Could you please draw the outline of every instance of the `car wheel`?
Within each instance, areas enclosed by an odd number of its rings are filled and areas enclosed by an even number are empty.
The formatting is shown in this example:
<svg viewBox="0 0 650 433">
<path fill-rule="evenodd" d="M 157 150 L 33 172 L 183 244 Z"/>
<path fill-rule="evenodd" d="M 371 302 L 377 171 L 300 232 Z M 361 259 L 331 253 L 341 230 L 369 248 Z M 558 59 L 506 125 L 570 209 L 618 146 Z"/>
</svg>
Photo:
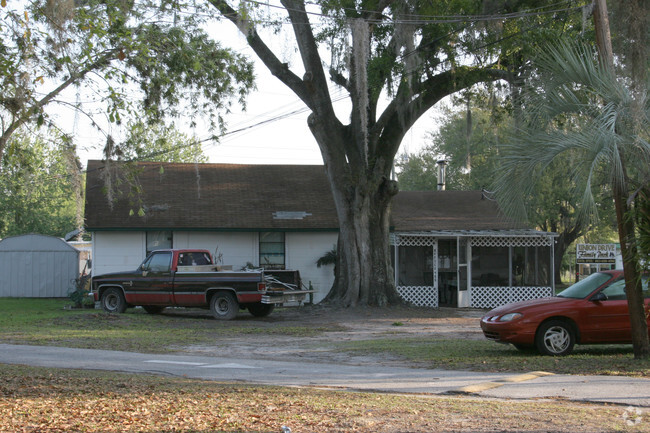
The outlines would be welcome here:
<svg viewBox="0 0 650 433">
<path fill-rule="evenodd" d="M 536 347 L 541 354 L 555 356 L 562 356 L 570 354 L 572 352 L 575 342 L 574 332 L 571 325 L 565 321 L 557 320 L 552 320 L 542 324 L 538 330 L 536 336 Z"/>
<path fill-rule="evenodd" d="M 210 309 L 212 314 L 216 319 L 223 320 L 231 320 L 235 318 L 239 309 L 238 303 L 234 295 L 230 292 L 220 291 L 213 295 L 210 302 Z"/>
<path fill-rule="evenodd" d="M 252 303 L 247 306 L 248 309 L 251 314 L 256 317 L 265 317 L 272 313 L 275 305 L 273 304 Z"/>
<path fill-rule="evenodd" d="M 103 309 L 107 312 L 112 313 L 123 313 L 126 309 L 127 305 L 123 294 L 121 290 L 116 288 L 110 288 L 103 292 L 101 299 L 101 305 Z"/>
<path fill-rule="evenodd" d="M 152 314 L 158 314 L 162 312 L 165 307 L 161 306 L 154 306 L 149 305 L 145 306 L 142 306 L 142 307 L 147 313 Z"/>
</svg>

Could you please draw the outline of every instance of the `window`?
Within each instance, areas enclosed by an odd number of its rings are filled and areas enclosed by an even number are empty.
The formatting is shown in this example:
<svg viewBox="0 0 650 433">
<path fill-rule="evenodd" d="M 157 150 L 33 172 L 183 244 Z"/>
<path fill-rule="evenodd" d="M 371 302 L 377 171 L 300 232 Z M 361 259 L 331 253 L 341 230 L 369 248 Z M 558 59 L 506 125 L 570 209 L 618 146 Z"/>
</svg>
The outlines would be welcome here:
<svg viewBox="0 0 650 433">
<path fill-rule="evenodd" d="M 149 255 L 153 251 L 163 249 L 172 249 L 172 231 L 146 231 L 146 254 Z"/>
<path fill-rule="evenodd" d="M 537 287 L 550 285 L 551 277 L 551 260 L 549 247 L 532 246 L 528 247 L 496 247 L 485 246 L 472 248 L 472 286 L 485 287 L 505 287 L 509 286 L 520 287 Z"/>
<path fill-rule="evenodd" d="M 625 285 L 625 279 L 621 278 L 610 284 L 609 286 L 602 290 L 602 293 L 606 295 L 608 300 L 626 300 Z"/>
<path fill-rule="evenodd" d="M 474 247 L 472 250 L 472 286 L 489 287 L 509 286 L 509 247 Z"/>
<path fill-rule="evenodd" d="M 202 252 L 187 252 L 183 253 L 180 253 L 178 259 L 178 266 L 193 266 L 208 265 L 212 264 L 209 254 Z"/>
<path fill-rule="evenodd" d="M 170 272 L 171 266 L 172 256 L 172 252 L 153 253 L 150 258 L 144 263 L 143 270 L 148 271 L 153 273 Z"/>
<path fill-rule="evenodd" d="M 430 246 L 400 246 L 398 251 L 399 263 L 398 269 L 399 273 L 398 286 L 433 286 L 433 248 Z"/>
<path fill-rule="evenodd" d="M 513 286 L 529 287 L 549 285 L 551 269 L 550 258 L 548 247 L 513 247 L 512 260 Z"/>
<path fill-rule="evenodd" d="M 285 269 L 285 234 L 282 232 L 260 232 L 259 251 L 259 265 L 265 269 Z"/>
</svg>

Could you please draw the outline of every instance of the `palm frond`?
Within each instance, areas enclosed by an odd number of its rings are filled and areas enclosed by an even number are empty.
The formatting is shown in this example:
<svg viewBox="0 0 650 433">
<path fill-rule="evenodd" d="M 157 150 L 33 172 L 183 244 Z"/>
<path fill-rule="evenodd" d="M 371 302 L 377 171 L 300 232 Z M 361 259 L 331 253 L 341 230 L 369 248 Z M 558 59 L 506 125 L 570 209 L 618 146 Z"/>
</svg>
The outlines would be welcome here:
<svg viewBox="0 0 650 433">
<path fill-rule="evenodd" d="M 534 61 L 538 75 L 537 82 L 526 95 L 524 105 L 530 121 L 527 127 L 519 131 L 501 151 L 501 174 L 495 183 L 497 198 L 506 215 L 520 218 L 526 215 L 521 200 L 532 192 L 541 174 L 558 158 L 570 159 L 572 167 L 567 176 L 573 183 L 579 208 L 578 213 L 582 222 L 587 223 L 597 217 L 597 206 L 592 189 L 604 170 L 609 175 L 610 187 L 622 186 L 627 182 L 626 173 L 630 173 L 625 164 L 633 164 L 647 179 L 650 159 L 650 147 L 648 143 L 649 104 L 646 95 L 636 95 L 611 71 L 598 62 L 596 52 L 589 47 L 573 42 L 561 41 L 544 49 Z"/>
</svg>

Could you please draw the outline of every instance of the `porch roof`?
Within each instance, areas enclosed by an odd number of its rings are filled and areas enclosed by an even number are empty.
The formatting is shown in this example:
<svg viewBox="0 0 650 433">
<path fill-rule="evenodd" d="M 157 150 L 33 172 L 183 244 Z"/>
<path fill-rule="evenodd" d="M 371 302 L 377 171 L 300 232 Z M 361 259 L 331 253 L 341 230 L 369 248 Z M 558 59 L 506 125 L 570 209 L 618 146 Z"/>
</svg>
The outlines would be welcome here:
<svg viewBox="0 0 650 433">
<path fill-rule="evenodd" d="M 508 220 L 499 209 L 497 202 L 481 191 L 402 191 L 393 200 L 393 217 L 394 232 L 472 231 L 497 231 L 519 229 L 529 229 L 524 225 Z"/>
</svg>

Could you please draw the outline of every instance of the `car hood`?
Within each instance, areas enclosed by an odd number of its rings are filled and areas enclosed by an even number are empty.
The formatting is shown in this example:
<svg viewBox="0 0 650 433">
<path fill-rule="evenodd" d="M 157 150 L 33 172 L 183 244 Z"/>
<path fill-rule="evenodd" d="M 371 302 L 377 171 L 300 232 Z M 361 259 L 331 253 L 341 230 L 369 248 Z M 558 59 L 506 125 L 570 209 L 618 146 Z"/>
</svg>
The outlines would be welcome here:
<svg viewBox="0 0 650 433">
<path fill-rule="evenodd" d="M 568 303 L 575 302 L 575 299 L 558 297 L 548 297 L 546 298 L 542 298 L 511 303 L 501 306 L 489 311 L 485 316 L 492 316 L 501 315 L 513 312 L 519 312 L 523 313 L 527 310 L 544 306 L 544 307 L 557 306 Z"/>
</svg>

